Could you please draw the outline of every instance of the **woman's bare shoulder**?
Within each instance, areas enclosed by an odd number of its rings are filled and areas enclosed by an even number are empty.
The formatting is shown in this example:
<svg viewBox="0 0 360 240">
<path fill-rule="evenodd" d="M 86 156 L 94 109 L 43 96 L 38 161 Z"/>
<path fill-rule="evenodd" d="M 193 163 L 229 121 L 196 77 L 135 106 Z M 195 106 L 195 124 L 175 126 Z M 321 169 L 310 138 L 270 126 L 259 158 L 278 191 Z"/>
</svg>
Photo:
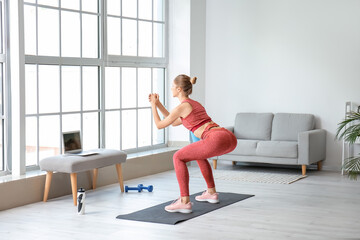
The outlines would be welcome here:
<svg viewBox="0 0 360 240">
<path fill-rule="evenodd" d="M 187 102 L 183 102 L 177 106 L 178 108 L 182 110 L 191 109 L 192 111 L 192 107 L 191 103 Z"/>
<path fill-rule="evenodd" d="M 175 109 L 177 109 L 178 112 L 181 117 L 184 118 L 189 115 L 192 111 L 193 109 L 192 105 L 188 102 L 182 102 L 182 103 L 178 105 Z"/>
</svg>

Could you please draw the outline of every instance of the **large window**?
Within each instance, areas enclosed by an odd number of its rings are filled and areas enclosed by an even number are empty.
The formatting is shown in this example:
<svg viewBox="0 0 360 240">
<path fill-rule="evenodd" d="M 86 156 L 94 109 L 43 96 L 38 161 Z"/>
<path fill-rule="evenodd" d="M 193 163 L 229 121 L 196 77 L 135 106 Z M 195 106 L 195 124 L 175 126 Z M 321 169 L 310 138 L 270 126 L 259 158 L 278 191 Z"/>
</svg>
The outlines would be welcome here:
<svg viewBox="0 0 360 240">
<path fill-rule="evenodd" d="M 62 132 L 77 130 L 81 131 L 84 150 L 102 147 L 125 150 L 130 152 L 157 147 L 165 143 L 164 130 L 157 130 L 153 123 L 148 98 L 149 92 L 158 92 L 164 98 L 165 73 L 166 69 L 165 46 L 165 0 L 24 0 L 25 86 L 26 166 L 38 165 L 39 160 L 45 157 L 62 153 Z"/>
</svg>

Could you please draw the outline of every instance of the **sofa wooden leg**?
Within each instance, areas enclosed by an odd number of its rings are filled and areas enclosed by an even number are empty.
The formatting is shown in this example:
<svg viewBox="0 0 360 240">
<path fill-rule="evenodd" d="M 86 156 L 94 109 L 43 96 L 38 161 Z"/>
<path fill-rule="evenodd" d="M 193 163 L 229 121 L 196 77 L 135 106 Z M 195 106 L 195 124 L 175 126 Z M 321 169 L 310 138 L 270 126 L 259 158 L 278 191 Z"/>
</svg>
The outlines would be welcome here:
<svg viewBox="0 0 360 240">
<path fill-rule="evenodd" d="M 322 170 L 322 161 L 318 161 L 320 162 L 317 162 L 317 170 L 320 171 Z"/>
<path fill-rule="evenodd" d="M 77 206 L 77 173 L 72 173 L 70 174 L 71 182 L 72 191 L 74 206 Z"/>
<path fill-rule="evenodd" d="M 215 159 L 213 159 L 213 168 L 216 169 L 217 169 L 217 160 Z"/>
<path fill-rule="evenodd" d="M 232 161 L 232 165 L 235 166 L 236 165 L 236 161 Z"/>
<path fill-rule="evenodd" d="M 116 164 L 117 176 L 118 174 L 118 179 L 120 186 L 121 192 L 124 192 L 123 175 L 122 177 L 122 168 L 121 164 Z"/>
<path fill-rule="evenodd" d="M 306 165 L 302 165 L 302 174 L 303 176 L 306 175 Z"/>
<path fill-rule="evenodd" d="M 95 189 L 96 189 L 96 186 L 98 174 L 98 169 L 96 168 L 97 169 L 93 169 L 93 175 L 92 188 Z"/>
<path fill-rule="evenodd" d="M 45 186 L 44 192 L 43 201 L 46 202 L 48 198 L 48 194 L 49 192 L 52 179 L 53 172 L 49 171 L 48 171 L 46 175 Z"/>
</svg>

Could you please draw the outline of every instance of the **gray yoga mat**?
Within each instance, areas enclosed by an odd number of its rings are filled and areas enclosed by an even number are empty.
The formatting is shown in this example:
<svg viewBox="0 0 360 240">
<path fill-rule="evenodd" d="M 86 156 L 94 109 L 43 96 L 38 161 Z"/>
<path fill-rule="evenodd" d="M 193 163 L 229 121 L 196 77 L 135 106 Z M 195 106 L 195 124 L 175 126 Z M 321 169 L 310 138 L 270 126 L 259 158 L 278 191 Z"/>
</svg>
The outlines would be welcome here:
<svg viewBox="0 0 360 240">
<path fill-rule="evenodd" d="M 187 220 L 207 213 L 212 211 L 229 205 L 234 203 L 255 196 L 251 195 L 241 194 L 220 192 L 219 195 L 220 203 L 213 204 L 206 202 L 197 202 L 194 197 L 203 194 L 200 192 L 190 196 L 190 201 L 194 203 L 193 208 L 192 207 L 193 212 L 188 214 L 178 213 L 170 213 L 164 210 L 164 207 L 172 203 L 172 201 L 167 202 L 135 212 L 129 214 L 121 215 L 117 216 L 117 219 L 120 219 L 138 221 L 156 223 L 169 224 L 173 225 Z"/>
</svg>

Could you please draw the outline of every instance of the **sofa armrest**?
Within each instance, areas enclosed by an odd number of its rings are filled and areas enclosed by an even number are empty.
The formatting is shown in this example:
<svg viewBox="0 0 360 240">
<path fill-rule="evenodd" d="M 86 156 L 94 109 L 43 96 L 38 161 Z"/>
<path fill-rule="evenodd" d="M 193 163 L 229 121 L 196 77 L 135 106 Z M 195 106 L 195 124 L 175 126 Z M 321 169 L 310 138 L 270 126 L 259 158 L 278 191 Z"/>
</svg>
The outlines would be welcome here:
<svg viewBox="0 0 360 240">
<path fill-rule="evenodd" d="M 223 127 L 226 129 L 233 133 L 234 133 L 234 126 L 230 126 L 226 127 Z"/>
<path fill-rule="evenodd" d="M 326 155 L 326 131 L 322 129 L 315 129 L 317 130 L 313 130 L 302 132 L 301 131 L 298 135 L 298 161 L 299 165 L 310 165 L 310 164 L 318 162 L 325 159 Z"/>
</svg>

